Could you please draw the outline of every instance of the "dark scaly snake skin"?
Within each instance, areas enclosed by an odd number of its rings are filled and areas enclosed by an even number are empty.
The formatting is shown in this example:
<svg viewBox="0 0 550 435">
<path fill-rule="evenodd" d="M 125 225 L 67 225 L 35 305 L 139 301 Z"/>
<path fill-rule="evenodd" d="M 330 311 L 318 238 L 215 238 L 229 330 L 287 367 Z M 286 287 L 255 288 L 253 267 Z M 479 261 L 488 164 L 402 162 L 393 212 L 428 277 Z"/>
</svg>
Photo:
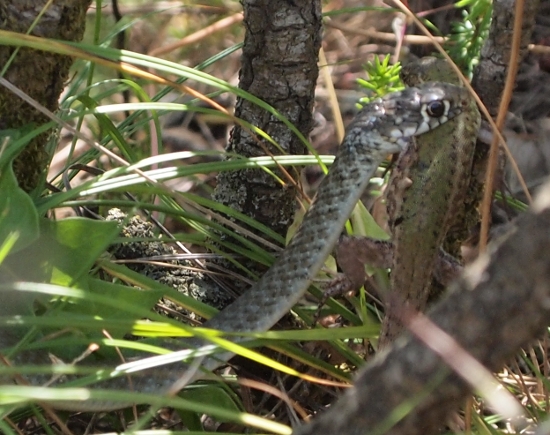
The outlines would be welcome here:
<svg viewBox="0 0 550 435">
<path fill-rule="evenodd" d="M 369 104 L 359 112 L 348 128 L 336 159 L 327 176 L 323 181 L 300 229 L 276 262 L 258 282 L 242 296 L 206 323 L 204 327 L 234 332 L 262 332 L 271 328 L 304 294 L 331 251 L 356 203 L 377 168 L 387 155 L 401 151 L 407 147 L 409 137 L 420 135 L 437 127 L 458 115 L 470 101 L 466 90 L 457 86 L 433 82 L 390 94 Z M 173 386 L 185 373 L 187 366 L 182 363 L 176 363 L 132 374 L 131 385 L 125 376 L 107 379 L 98 385 L 105 388 L 148 393 L 163 394 Z M 53 406 L 62 409 L 85 411 L 111 410 L 124 407 L 130 404 L 89 398 L 80 400 L 52 402 Z M 31 351 L 17 355 L 13 364 L 31 363 L 50 364 L 44 352 Z M 210 371 L 220 366 L 233 355 L 228 352 L 217 354 L 217 359 L 208 358 L 203 361 L 202 367 Z M 181 340 L 168 347 L 175 350 L 205 345 L 201 340 Z M 0 337 L 0 347 L 8 347 L 15 344 L 13 337 L 3 331 Z M 33 376 L 25 376 L 30 385 L 41 385 L 45 379 Z M 4 385 L 13 380 L 0 379 Z"/>
</svg>

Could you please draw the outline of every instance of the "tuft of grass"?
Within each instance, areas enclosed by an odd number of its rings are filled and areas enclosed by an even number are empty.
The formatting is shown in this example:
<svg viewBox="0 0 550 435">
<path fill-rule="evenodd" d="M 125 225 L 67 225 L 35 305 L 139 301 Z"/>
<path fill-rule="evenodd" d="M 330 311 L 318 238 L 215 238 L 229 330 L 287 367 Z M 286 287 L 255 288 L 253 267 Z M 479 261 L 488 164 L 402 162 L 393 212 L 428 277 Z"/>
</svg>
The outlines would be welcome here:
<svg viewBox="0 0 550 435">
<path fill-rule="evenodd" d="M 364 97 L 359 100 L 358 107 L 359 109 L 376 98 L 381 97 L 389 93 L 401 90 L 405 87 L 399 75 L 401 70 L 401 65 L 398 63 L 391 65 L 389 64 L 391 57 L 388 53 L 381 62 L 380 57 L 376 56 L 373 62 L 368 62 L 362 66 L 369 79 L 358 78 L 357 83 L 363 88 L 373 95 Z"/>
</svg>

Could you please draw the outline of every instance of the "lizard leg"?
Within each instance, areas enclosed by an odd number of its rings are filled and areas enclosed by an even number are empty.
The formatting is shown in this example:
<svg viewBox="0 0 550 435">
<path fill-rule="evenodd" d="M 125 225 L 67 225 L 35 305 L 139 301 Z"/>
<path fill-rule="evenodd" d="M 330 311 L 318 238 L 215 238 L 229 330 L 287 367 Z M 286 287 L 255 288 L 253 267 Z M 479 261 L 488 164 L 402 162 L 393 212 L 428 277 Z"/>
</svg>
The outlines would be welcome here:
<svg viewBox="0 0 550 435">
<path fill-rule="evenodd" d="M 329 298 L 340 296 L 350 291 L 357 291 L 365 283 L 365 265 L 383 269 L 392 268 L 394 246 L 391 241 L 383 241 L 365 237 L 359 237 L 341 236 L 336 247 L 336 254 L 339 267 L 342 271 L 341 275 L 333 279 L 325 286 L 323 296 L 319 303 L 317 311 L 314 317 L 314 325 L 318 321 L 321 309 Z M 460 262 L 441 248 L 434 267 L 433 278 L 445 288 L 459 275 L 463 268 Z"/>
<path fill-rule="evenodd" d="M 316 324 L 320 316 L 321 309 L 329 298 L 340 296 L 348 292 L 357 290 L 363 286 L 365 279 L 365 265 L 369 265 L 377 268 L 390 268 L 393 261 L 393 243 L 389 241 L 385 241 L 377 240 L 365 237 L 352 237 L 343 234 L 339 240 L 336 247 L 336 255 L 339 266 L 343 273 L 331 281 L 325 286 L 323 296 L 319 303 L 318 308 L 313 320 L 313 324 Z"/>
</svg>

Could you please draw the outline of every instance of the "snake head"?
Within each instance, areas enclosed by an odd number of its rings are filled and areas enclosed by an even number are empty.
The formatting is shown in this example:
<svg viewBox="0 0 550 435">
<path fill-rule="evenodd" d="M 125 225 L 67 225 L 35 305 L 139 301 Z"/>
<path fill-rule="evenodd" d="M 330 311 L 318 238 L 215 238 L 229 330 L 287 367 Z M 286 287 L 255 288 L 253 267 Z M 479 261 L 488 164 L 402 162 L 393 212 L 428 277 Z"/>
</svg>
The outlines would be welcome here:
<svg viewBox="0 0 550 435">
<path fill-rule="evenodd" d="M 471 98 L 467 90 L 459 86 L 445 83 L 433 82 L 428 82 L 415 87 L 408 88 L 402 91 L 389 94 L 372 102 L 360 111 L 348 129 L 348 133 L 357 138 L 358 134 L 366 137 L 365 145 L 386 153 L 393 153 L 401 151 L 409 144 L 410 138 L 423 134 L 434 129 L 459 115 L 470 104 Z M 364 134 L 368 130 L 370 138 Z"/>
</svg>

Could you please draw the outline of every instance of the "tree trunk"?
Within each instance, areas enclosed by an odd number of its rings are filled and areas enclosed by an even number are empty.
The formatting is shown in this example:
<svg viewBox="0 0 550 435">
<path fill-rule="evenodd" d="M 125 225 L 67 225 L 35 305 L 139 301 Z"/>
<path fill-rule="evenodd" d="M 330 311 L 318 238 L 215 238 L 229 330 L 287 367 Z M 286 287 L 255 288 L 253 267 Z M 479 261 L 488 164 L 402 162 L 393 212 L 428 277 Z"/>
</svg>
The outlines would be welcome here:
<svg viewBox="0 0 550 435">
<path fill-rule="evenodd" d="M 25 48 L 21 48 L 9 66 L 4 77 L 27 94 L 54 113 L 58 108 L 58 100 L 68 78 L 73 59 L 69 57 Z M 72 41 L 81 40 L 85 27 L 86 12 L 92 0 L 56 0 L 51 4 L 38 21 L 31 34 L 37 36 Z M 38 187 L 44 176 L 49 157 L 45 147 L 52 133 L 49 131 L 34 138 L 14 162 L 14 169 L 20 186 L 28 192 Z M 3 0 L 0 4 L 0 29 L 5 30 L 26 33 L 48 1 L 44 0 Z M 31 122 L 40 125 L 50 120 L 4 88 L 0 86 L 0 129 L 16 129 Z M 0 65 L 5 66 L 16 48 L 7 46 L 0 46 Z"/>
<path fill-rule="evenodd" d="M 321 1 L 301 0 L 293 2 L 278 0 L 243 0 L 245 35 L 239 86 L 272 106 L 290 121 L 306 138 L 313 127 L 312 113 L 315 88 L 318 75 L 317 59 L 321 43 Z M 274 229 L 278 233 L 284 236 L 292 221 L 295 210 L 295 189 L 283 186 L 271 175 L 261 170 L 244 170 L 220 173 L 214 199 L 241 212 Z M 302 154 L 307 151 L 305 146 L 295 134 L 282 122 L 266 111 L 250 101 L 240 98 L 236 102 L 235 115 L 266 132 L 280 146 L 280 150 L 237 124 L 232 131 L 227 151 L 248 157 L 273 154 Z M 275 171 L 281 179 L 288 181 L 287 177 L 280 171 Z M 292 175 L 296 179 L 299 174 L 296 170 Z"/>
</svg>

